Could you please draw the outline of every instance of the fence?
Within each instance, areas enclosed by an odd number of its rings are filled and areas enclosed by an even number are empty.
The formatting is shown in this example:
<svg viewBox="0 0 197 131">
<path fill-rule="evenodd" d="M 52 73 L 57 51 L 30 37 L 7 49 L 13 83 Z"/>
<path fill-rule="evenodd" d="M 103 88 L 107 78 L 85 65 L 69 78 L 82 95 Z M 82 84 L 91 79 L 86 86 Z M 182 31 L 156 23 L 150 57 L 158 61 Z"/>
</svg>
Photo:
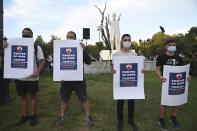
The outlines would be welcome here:
<svg viewBox="0 0 197 131">
<path fill-rule="evenodd" d="M 84 69 L 85 73 L 90 74 L 104 73 L 108 73 L 111 72 L 111 66 L 109 61 L 104 61 L 102 62 L 92 62 L 92 64 L 90 65 L 84 65 Z M 156 61 L 145 61 L 145 71 L 154 71 L 156 67 Z"/>
</svg>

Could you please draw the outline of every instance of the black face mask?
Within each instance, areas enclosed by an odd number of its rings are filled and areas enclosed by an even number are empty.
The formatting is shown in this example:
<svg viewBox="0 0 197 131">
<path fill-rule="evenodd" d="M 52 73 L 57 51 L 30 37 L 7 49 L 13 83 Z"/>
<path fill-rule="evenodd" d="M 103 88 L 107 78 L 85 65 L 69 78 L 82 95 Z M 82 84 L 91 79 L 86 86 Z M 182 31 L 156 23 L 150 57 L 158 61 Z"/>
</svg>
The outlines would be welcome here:
<svg viewBox="0 0 197 131">
<path fill-rule="evenodd" d="M 34 36 L 26 35 L 22 35 L 23 38 L 32 38 Z"/>
</svg>

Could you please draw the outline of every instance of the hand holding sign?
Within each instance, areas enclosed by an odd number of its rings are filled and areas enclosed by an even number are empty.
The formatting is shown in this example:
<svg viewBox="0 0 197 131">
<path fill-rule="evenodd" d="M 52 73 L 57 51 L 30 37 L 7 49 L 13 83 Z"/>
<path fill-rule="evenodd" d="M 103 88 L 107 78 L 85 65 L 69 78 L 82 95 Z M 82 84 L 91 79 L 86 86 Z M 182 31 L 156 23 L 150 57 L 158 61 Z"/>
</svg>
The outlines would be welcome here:
<svg viewBox="0 0 197 131">
<path fill-rule="evenodd" d="M 84 51 L 85 47 L 85 44 L 82 42 L 80 42 L 80 44 Z"/>
<path fill-rule="evenodd" d="M 33 51 L 34 39 L 32 38 L 11 38 L 13 39 L 8 39 L 9 46 L 8 44 L 4 44 L 3 48 L 5 48 L 4 61 L 4 78 L 8 78 L 19 79 L 26 78 L 32 74 L 33 74 L 33 61 L 34 55 Z"/>
<path fill-rule="evenodd" d="M 160 78 L 161 82 L 166 82 L 168 80 L 166 78 L 162 77 Z"/>
</svg>

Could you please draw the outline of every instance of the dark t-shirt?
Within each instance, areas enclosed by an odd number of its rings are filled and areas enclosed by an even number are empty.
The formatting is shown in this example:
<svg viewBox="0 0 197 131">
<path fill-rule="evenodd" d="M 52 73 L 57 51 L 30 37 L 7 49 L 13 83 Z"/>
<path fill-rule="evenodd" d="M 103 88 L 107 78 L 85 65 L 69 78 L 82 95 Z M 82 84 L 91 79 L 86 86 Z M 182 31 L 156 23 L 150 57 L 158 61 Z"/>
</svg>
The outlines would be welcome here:
<svg viewBox="0 0 197 131">
<path fill-rule="evenodd" d="M 156 64 L 156 66 L 160 66 L 161 68 L 161 70 L 160 70 L 163 75 L 163 66 L 166 65 L 179 66 L 183 65 L 183 63 L 181 57 L 177 55 L 170 56 L 165 54 L 161 54 L 163 55 L 158 56 Z"/>
</svg>

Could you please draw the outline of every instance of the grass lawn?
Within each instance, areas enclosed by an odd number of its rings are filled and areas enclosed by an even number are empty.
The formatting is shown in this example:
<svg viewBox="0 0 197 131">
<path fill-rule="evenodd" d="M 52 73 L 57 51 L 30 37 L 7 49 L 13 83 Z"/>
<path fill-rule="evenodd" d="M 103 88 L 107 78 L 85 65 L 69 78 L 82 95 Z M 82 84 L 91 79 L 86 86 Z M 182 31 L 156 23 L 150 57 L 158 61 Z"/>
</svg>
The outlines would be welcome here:
<svg viewBox="0 0 197 131">
<path fill-rule="evenodd" d="M 58 130 L 67 131 L 116 131 L 116 102 L 113 98 L 112 89 L 112 74 L 86 75 L 87 85 L 87 91 L 90 103 L 91 113 L 96 122 L 94 127 L 89 128 L 85 127 L 84 120 L 84 114 L 77 97 L 75 94 L 73 94 L 70 101 L 70 105 L 65 123 L 62 127 L 53 127 L 52 124 L 57 117 L 60 108 L 59 83 L 52 82 L 52 76 L 45 74 L 40 77 L 40 85 L 38 110 L 39 124 L 34 127 L 30 127 L 28 123 L 23 125 L 19 127 L 16 127 L 16 123 L 19 119 L 20 113 L 19 102 L 19 98 L 16 94 L 15 87 L 13 81 L 11 84 L 11 93 L 12 101 L 7 104 L 0 105 L 0 131 L 60 131 Z M 158 115 L 159 115 L 160 98 L 161 86 L 154 72 L 145 72 L 145 92 L 146 100 L 136 100 L 135 115 L 135 121 L 140 131 L 161 131 L 157 124 Z M 197 131 L 197 127 L 196 127 L 195 122 L 197 122 L 197 94 L 196 96 L 197 88 L 197 77 L 193 77 L 189 85 L 189 94 L 188 103 L 182 106 L 178 115 L 178 120 L 183 124 L 182 128 L 178 131 Z M 127 103 L 125 103 L 125 111 L 124 115 L 125 117 L 124 121 L 125 131 L 129 131 L 127 120 Z M 177 130 L 167 122 L 170 117 L 170 108 L 166 113 L 166 120 L 168 127 L 169 131 Z"/>
</svg>

